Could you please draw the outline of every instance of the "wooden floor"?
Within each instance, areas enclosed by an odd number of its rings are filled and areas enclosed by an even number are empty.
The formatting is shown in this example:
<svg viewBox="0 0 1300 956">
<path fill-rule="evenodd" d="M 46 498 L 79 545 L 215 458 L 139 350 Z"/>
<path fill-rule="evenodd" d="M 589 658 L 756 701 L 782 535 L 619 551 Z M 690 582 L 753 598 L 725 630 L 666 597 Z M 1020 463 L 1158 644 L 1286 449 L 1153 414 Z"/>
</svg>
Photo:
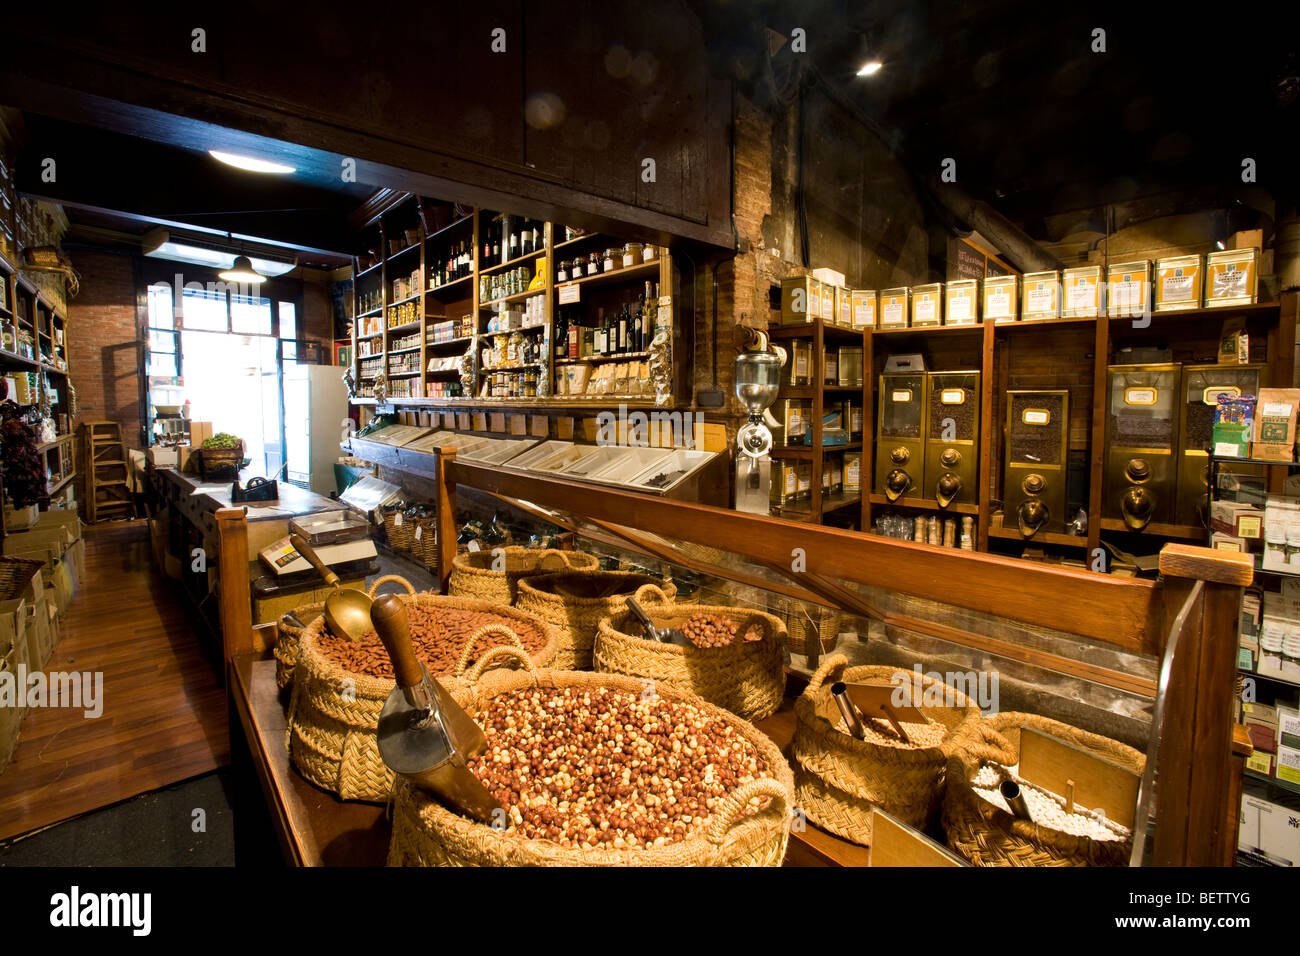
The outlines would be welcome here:
<svg viewBox="0 0 1300 956">
<path fill-rule="evenodd" d="M 0 839 L 10 838 L 212 770 L 229 762 L 226 699 L 212 663 L 199 652 L 199 643 L 186 618 L 180 594 L 152 566 L 147 525 L 143 521 L 107 523 L 85 529 L 87 567 L 78 592 L 63 621 L 61 637 L 46 671 L 103 671 L 103 716 L 88 720 L 80 709 L 32 708 L 24 722 L 14 759 L 0 778 Z"/>
</svg>

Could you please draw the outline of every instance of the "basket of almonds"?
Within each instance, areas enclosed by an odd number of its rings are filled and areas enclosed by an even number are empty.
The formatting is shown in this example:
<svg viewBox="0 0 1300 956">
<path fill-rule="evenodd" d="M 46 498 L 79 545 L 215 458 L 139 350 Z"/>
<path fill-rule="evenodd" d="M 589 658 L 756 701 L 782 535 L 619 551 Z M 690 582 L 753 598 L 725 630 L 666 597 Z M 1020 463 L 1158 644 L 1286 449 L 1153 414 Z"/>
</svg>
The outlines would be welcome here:
<svg viewBox="0 0 1300 956">
<path fill-rule="evenodd" d="M 304 629 L 323 614 L 323 602 L 298 606 L 280 617 L 277 627 L 277 641 L 273 651 L 276 662 L 276 677 L 277 685 L 281 690 L 291 685 L 298 654 L 298 644 Z"/>
<path fill-rule="evenodd" d="M 518 581 L 525 576 L 548 571 L 575 570 L 596 570 L 600 563 L 595 556 L 580 552 L 555 549 L 536 549 L 519 546 L 506 546 L 485 551 L 467 552 L 454 557 L 448 590 L 449 595 L 492 601 L 507 605 L 515 604 Z"/>
<path fill-rule="evenodd" d="M 977 705 L 966 696 L 929 678 L 922 678 L 923 699 L 915 704 L 925 718 L 924 722 L 901 722 L 902 737 L 891 724 L 877 719 L 863 720 L 866 740 L 851 736 L 830 690 L 836 682 L 904 683 L 911 688 L 916 677 L 912 672 L 889 666 L 849 666 L 845 655 L 835 654 L 825 660 L 794 704 L 796 727 L 791 746 L 797 804 L 815 824 L 857 844 L 871 845 L 872 810 L 877 807 L 913 827 L 923 830 L 938 811 L 949 757 L 964 745 L 981 715 Z M 938 705 L 925 705 L 927 698 Z"/>
<path fill-rule="evenodd" d="M 785 853 L 791 820 L 792 776 L 778 748 L 752 725 L 690 695 L 643 681 L 614 675 L 532 668 L 514 647 L 498 647 L 490 651 L 449 691 L 486 732 L 487 750 L 470 760 L 470 769 L 503 806 L 492 824 L 478 823 L 449 810 L 402 777 L 396 783 L 389 865 L 402 866 L 780 866 Z M 525 665 L 524 669 L 484 671 L 508 658 Z"/>
<path fill-rule="evenodd" d="M 766 612 L 742 608 L 695 604 L 672 604 L 652 586 L 642 591 L 661 600 L 644 608 L 657 629 L 680 629 L 690 641 L 690 647 L 648 639 L 633 614 L 625 608 L 600 622 L 593 648 L 593 662 L 595 671 L 651 680 L 691 693 L 748 720 L 760 720 L 776 712 L 783 698 L 785 683 L 784 657 L 785 627 L 780 619 Z"/>
<path fill-rule="evenodd" d="M 387 801 L 394 777 L 379 755 L 377 731 L 380 713 L 395 684 L 391 663 L 379 637 L 373 630 L 356 642 L 335 635 L 327 629 L 323 617 L 313 622 L 301 635 L 288 714 L 287 740 L 291 762 L 306 779 L 346 800 Z M 518 648 L 540 667 L 554 660 L 559 640 L 555 629 L 533 615 L 484 601 L 415 592 L 408 582 L 398 578 L 409 592 L 404 598 L 415 652 L 430 674 L 458 677 L 481 655 L 494 646 L 508 644 Z M 371 585 L 372 598 L 381 583 L 391 578 L 381 578 Z"/>
<path fill-rule="evenodd" d="M 634 572 L 612 571 L 569 571 L 535 575 L 519 579 L 515 607 L 541 617 L 560 631 L 560 647 L 553 666 L 558 669 L 588 670 L 592 668 L 592 651 L 600 620 L 625 610 L 627 596 L 648 600 L 652 589 L 656 598 L 671 600 L 676 596 L 676 588 L 672 581 Z"/>
<path fill-rule="evenodd" d="M 1145 766 L 1145 755 L 1127 745 L 1042 716 L 1022 713 L 1000 713 L 977 724 L 978 739 L 950 759 L 942 819 L 949 847 L 976 866 L 1128 866 L 1133 840 L 1132 830 L 1090 809 L 1068 803 L 1062 796 L 1033 785 L 1019 777 L 1021 729 L 1031 728 L 1141 775 Z M 1015 814 L 1000 791 L 1004 780 L 1016 782 L 1028 820 Z"/>
</svg>

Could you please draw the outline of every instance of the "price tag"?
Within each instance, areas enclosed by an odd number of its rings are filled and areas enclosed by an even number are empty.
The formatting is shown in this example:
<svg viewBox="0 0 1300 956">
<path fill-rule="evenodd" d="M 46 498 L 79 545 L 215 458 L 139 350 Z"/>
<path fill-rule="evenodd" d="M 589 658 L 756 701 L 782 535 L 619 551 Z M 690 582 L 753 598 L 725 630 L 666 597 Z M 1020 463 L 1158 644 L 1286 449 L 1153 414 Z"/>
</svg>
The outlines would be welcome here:
<svg viewBox="0 0 1300 956">
<path fill-rule="evenodd" d="M 404 517 L 402 512 L 398 511 L 395 515 L 394 524 L 399 527 L 403 525 L 404 521 Z"/>
<path fill-rule="evenodd" d="M 467 545 L 467 550 L 470 552 L 477 552 L 481 550 L 481 547 L 477 539 L 469 541 Z"/>
<path fill-rule="evenodd" d="M 580 298 L 581 286 L 576 284 L 570 284 L 566 285 L 561 285 L 558 289 L 558 304 L 570 304 L 579 302 Z"/>
<path fill-rule="evenodd" d="M 1025 424 L 1040 425 L 1045 425 L 1049 423 L 1050 419 L 1050 413 L 1046 410 L 1026 409 L 1023 413 L 1022 420 Z"/>
<path fill-rule="evenodd" d="M 414 533 L 414 537 L 417 541 L 422 539 L 423 526 L 418 524 Z"/>
</svg>

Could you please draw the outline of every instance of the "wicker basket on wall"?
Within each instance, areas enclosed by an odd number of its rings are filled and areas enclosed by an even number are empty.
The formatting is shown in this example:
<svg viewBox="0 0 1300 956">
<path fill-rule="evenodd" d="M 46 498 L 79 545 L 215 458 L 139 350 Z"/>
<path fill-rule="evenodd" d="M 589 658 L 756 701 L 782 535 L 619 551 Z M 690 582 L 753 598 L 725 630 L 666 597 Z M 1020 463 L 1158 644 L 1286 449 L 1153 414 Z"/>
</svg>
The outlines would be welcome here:
<svg viewBox="0 0 1300 956">
<path fill-rule="evenodd" d="M 312 623 L 301 636 L 288 717 L 287 739 L 291 762 L 307 780 L 346 799 L 381 802 L 389 799 L 394 777 L 379 755 L 377 732 L 379 716 L 396 680 L 348 671 L 325 654 L 319 644 L 325 625 L 323 617 Z M 538 617 L 483 601 L 414 592 L 407 583 L 410 593 L 402 600 L 440 609 L 478 612 L 491 615 L 494 622 L 465 635 L 458 663 L 452 670 L 447 684 L 454 684 L 476 657 L 504 640 L 525 650 L 510 626 L 524 621 L 543 635 L 546 643 L 531 655 L 532 662 L 541 667 L 553 660 L 559 643 L 556 631 Z"/>
<path fill-rule="evenodd" d="M 732 607 L 695 604 L 669 604 L 666 598 L 659 604 L 644 607 L 656 628 L 681 628 L 695 613 L 721 616 L 735 623 L 737 636 L 729 646 L 698 648 L 659 643 L 640 636 L 642 630 L 629 610 L 624 609 L 600 622 L 593 649 L 593 666 L 597 672 L 620 674 L 662 684 L 696 695 L 747 720 L 761 720 L 775 712 L 783 699 L 785 683 L 784 655 L 785 627 L 779 618 L 762 611 Z M 763 636 L 755 642 L 743 639 L 752 628 L 758 628 Z"/>
<path fill-rule="evenodd" d="M 789 836 L 792 781 L 789 768 L 776 746 L 752 725 L 688 695 L 663 687 L 660 692 L 667 699 L 688 702 L 733 726 L 759 752 L 771 775 L 740 785 L 711 816 L 706 826 L 685 840 L 655 848 L 570 848 L 548 840 L 524 838 L 509 831 L 501 832 L 451 812 L 403 778 L 396 784 L 393 812 L 393 831 L 388 860 L 392 866 L 780 866 L 783 860 Z M 601 687 L 641 694 L 641 681 L 613 675 L 542 669 L 484 671 L 499 659 L 520 657 L 515 649 L 501 646 L 487 653 L 449 692 L 472 714 L 483 708 L 490 699 L 504 693 L 531 688 Z M 754 797 L 768 798 L 767 805 L 749 817 L 739 814 Z"/>
<path fill-rule="evenodd" d="M 314 603 L 300 606 L 280 617 L 277 627 L 277 641 L 273 651 L 276 662 L 276 677 L 277 685 L 281 690 L 291 685 L 298 654 L 298 647 L 301 636 L 307 627 L 323 614 L 324 603 Z M 301 626 L 294 624 L 290 619 L 290 615 L 301 622 Z"/>
<path fill-rule="evenodd" d="M 557 669 L 576 670 L 591 670 L 593 665 L 592 652 L 600 621 L 626 609 L 626 598 L 633 595 L 640 604 L 655 599 L 672 601 L 677 594 L 675 585 L 669 580 L 634 572 L 606 571 L 568 571 L 534 575 L 518 581 L 516 608 L 538 615 L 560 630 L 560 648 L 553 666 Z"/>
<path fill-rule="evenodd" d="M 1100 840 L 1071 834 L 1017 818 L 977 795 L 970 784 L 983 764 L 989 761 L 1008 768 L 1019 763 L 1021 730 L 1028 727 L 1059 739 L 1142 775 L 1146 757 L 1137 750 L 1118 742 L 1036 714 L 1002 713 L 980 722 L 977 728 L 979 740 L 949 760 L 947 787 L 943 807 L 943 824 L 949 847 L 976 866 L 1018 867 L 1127 866 L 1132 848 L 1132 835 L 1114 840 Z"/>
<path fill-rule="evenodd" d="M 469 597 L 509 605 L 515 602 L 518 580 L 528 575 L 549 571 L 572 570 L 596 570 L 600 563 L 595 556 L 579 552 L 554 549 L 531 549 L 519 546 L 509 546 L 505 548 L 459 554 L 454 558 L 448 593 L 454 596 Z M 493 569 L 499 557 L 504 557 L 504 567 L 500 570 Z M 504 555 L 497 555 L 499 549 Z"/>
<path fill-rule="evenodd" d="M 896 675 L 905 675 L 910 685 L 915 676 L 909 671 L 887 666 L 849 667 L 847 658 L 837 653 L 823 663 L 795 703 L 796 730 L 790 747 L 796 786 L 796 803 L 814 823 L 852 842 L 870 846 L 873 808 L 878 807 L 911 826 L 923 830 L 939 809 L 945 772 L 950 756 L 965 744 L 980 716 L 978 706 L 963 694 L 945 687 L 945 696 L 954 706 L 920 706 L 926 716 L 947 728 L 939 746 L 905 749 L 859 740 L 837 729 L 839 714 L 829 688 L 834 682 L 888 681 Z M 923 689 L 939 683 L 931 678 L 922 678 Z"/>
</svg>

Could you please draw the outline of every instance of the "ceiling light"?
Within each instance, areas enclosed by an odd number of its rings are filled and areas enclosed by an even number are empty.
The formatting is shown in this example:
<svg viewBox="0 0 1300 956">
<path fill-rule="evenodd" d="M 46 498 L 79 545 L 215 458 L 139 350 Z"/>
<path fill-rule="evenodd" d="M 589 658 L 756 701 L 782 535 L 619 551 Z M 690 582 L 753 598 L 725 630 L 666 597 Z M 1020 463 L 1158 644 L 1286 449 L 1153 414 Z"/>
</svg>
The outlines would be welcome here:
<svg viewBox="0 0 1300 956">
<path fill-rule="evenodd" d="M 1224 250 L 1225 246 L 1224 242 L 1220 240 L 1216 241 L 1216 246 L 1218 250 Z"/>
<path fill-rule="evenodd" d="M 242 245 L 233 242 L 211 243 L 190 237 L 173 236 L 166 227 L 158 227 L 141 237 L 142 254 L 152 258 L 191 264 L 219 270 L 231 270 L 234 266 L 237 255 L 242 255 Z M 272 278 L 283 275 L 293 270 L 297 264 L 295 257 L 285 260 L 268 258 L 266 254 L 243 257 L 249 260 L 253 270 L 263 278 Z"/>
<path fill-rule="evenodd" d="M 209 150 L 209 154 L 216 159 L 228 165 L 244 170 L 263 173 L 275 173 L 279 174 L 292 173 L 296 171 L 294 167 L 259 159 L 215 150 Z"/>
<path fill-rule="evenodd" d="M 236 258 L 231 268 L 219 273 L 219 277 L 224 280 L 245 283 L 261 283 L 267 278 L 255 271 L 249 258 L 241 255 Z"/>
<path fill-rule="evenodd" d="M 856 75 L 860 77 L 873 75 L 881 70 L 883 66 L 882 62 L 878 60 L 869 60 L 857 71 Z"/>
</svg>

